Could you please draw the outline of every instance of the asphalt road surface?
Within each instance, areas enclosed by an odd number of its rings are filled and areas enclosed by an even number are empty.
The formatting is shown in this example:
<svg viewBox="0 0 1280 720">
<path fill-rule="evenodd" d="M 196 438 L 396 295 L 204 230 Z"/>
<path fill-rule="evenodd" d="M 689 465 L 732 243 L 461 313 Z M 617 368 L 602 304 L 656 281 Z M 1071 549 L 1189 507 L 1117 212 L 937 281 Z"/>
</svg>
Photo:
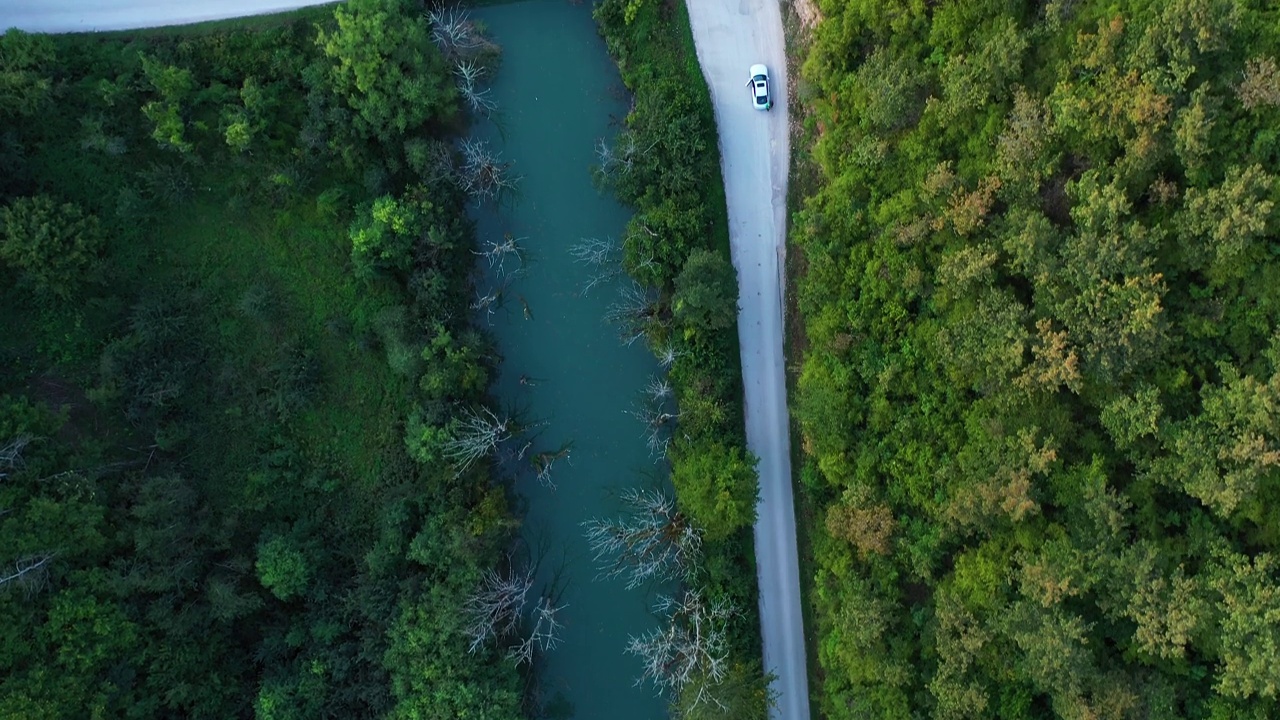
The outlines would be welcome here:
<svg viewBox="0 0 1280 720">
<path fill-rule="evenodd" d="M 777 676 L 778 707 L 771 717 L 781 720 L 809 720 L 810 714 L 791 475 L 783 343 L 783 309 L 786 201 L 789 152 L 784 34 L 779 0 L 687 0 L 698 57 L 711 90 L 717 123 L 727 200 L 732 251 L 740 285 L 739 330 L 745 391 L 747 440 L 751 450 L 759 459 L 761 497 L 755 529 L 765 666 Z M 775 100 L 772 111 L 764 112 L 753 109 L 747 84 L 750 65 L 766 63 Z"/>
<path fill-rule="evenodd" d="M 236 17 L 281 12 L 307 6 L 324 4 L 332 0 L 223 0 L 209 1 L 173 0 L 0 0 L 0 31 L 15 27 L 31 32 L 59 33 L 119 30 L 185 24 Z"/>
</svg>

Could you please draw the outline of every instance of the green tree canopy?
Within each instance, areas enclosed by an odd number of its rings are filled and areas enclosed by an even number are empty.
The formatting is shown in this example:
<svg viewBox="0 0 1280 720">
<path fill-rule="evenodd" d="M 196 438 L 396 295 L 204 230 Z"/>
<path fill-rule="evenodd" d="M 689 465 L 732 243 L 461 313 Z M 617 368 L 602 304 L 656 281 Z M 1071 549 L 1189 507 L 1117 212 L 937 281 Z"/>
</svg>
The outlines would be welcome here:
<svg viewBox="0 0 1280 720">
<path fill-rule="evenodd" d="M 737 279 L 735 269 L 722 255 L 701 249 L 691 252 L 675 282 L 675 293 L 672 304 L 676 316 L 695 333 L 721 331 L 734 327 L 737 320 Z"/>
<path fill-rule="evenodd" d="M 317 41 L 331 62 L 328 75 L 331 88 L 355 113 L 356 130 L 364 137 L 387 143 L 437 120 L 446 120 L 456 112 L 456 90 L 448 80 L 444 59 L 430 39 L 428 26 L 422 13 L 414 11 L 406 0 L 352 0 L 335 8 L 336 31 L 320 31 Z"/>
<path fill-rule="evenodd" d="M 23 282 L 39 293 L 63 299 L 69 299 L 85 281 L 91 268 L 98 260 L 105 244 L 97 218 L 71 203 L 59 203 L 48 194 L 16 199 L 0 211 L 0 225 L 4 234 L 0 241 L 0 259 L 20 272 Z"/>
<path fill-rule="evenodd" d="M 672 452 L 672 480 L 682 509 L 702 527 L 710 540 L 722 539 L 754 523 L 759 495 L 759 482 L 755 467 L 756 459 L 744 453 L 740 447 L 714 443 L 692 447 L 677 441 Z"/>
</svg>

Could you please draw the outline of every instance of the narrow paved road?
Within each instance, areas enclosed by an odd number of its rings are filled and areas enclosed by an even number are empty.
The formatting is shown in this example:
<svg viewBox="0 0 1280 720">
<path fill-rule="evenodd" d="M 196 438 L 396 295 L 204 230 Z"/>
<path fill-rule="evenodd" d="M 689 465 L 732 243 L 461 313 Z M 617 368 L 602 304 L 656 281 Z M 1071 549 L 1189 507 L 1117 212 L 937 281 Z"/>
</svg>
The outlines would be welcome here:
<svg viewBox="0 0 1280 720">
<path fill-rule="evenodd" d="M 185 24 L 236 17 L 287 11 L 306 6 L 325 4 L 333 0 L 220 0 L 203 2 L 184 0 L 0 0 L 0 31 L 15 27 L 31 32 L 61 33 L 117 30 Z"/>
<path fill-rule="evenodd" d="M 699 60 L 710 87 L 718 126 L 733 255 L 740 286 L 739 331 L 745 388 L 747 437 L 750 450 L 760 458 L 761 499 L 755 531 L 765 667 L 777 675 L 778 708 L 771 716 L 780 720 L 809 720 L 810 714 L 792 488 L 783 347 L 783 318 L 786 194 L 789 159 L 784 35 L 779 0 L 687 0 Z M 764 62 L 770 69 L 771 89 L 776 98 L 772 112 L 762 112 L 752 109 L 747 84 L 749 66 Z"/>
</svg>

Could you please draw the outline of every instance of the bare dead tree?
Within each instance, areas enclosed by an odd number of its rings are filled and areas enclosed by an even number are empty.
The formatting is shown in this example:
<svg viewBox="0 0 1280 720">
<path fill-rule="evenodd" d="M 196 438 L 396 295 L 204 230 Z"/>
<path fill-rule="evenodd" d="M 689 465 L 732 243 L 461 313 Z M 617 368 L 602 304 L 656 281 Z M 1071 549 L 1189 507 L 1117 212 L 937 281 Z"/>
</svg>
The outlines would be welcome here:
<svg viewBox="0 0 1280 720">
<path fill-rule="evenodd" d="M 502 161 L 499 153 L 490 149 L 487 142 L 470 139 L 466 139 L 461 142 L 462 167 L 458 171 L 458 180 L 461 188 L 470 195 L 480 201 L 501 197 L 503 193 L 514 191 L 521 178 L 510 173 L 510 163 Z"/>
<path fill-rule="evenodd" d="M 664 377 L 652 376 L 645 387 L 645 392 L 652 403 L 659 404 L 664 403 L 672 397 L 673 393 L 673 389 L 668 379 Z"/>
<path fill-rule="evenodd" d="M 17 587 L 22 587 L 27 594 L 32 594 L 43 588 L 48 578 L 49 564 L 56 555 L 52 551 L 27 555 L 20 558 L 14 562 L 13 571 L 0 576 L 0 588 Z"/>
<path fill-rule="evenodd" d="M 629 513 L 622 519 L 593 519 L 583 523 L 588 541 L 599 567 L 598 578 L 626 577 L 628 590 L 650 581 L 661 581 L 686 576 L 697 563 L 701 546 L 701 534 L 677 509 L 673 499 L 660 492 L 628 488 L 622 496 Z"/>
<path fill-rule="evenodd" d="M 673 344 L 668 344 L 655 350 L 655 354 L 660 366 L 664 369 L 670 369 L 676 360 L 682 353 L 676 349 Z"/>
<path fill-rule="evenodd" d="M 647 223 L 638 222 L 634 224 L 634 230 L 629 238 L 638 234 L 634 231 L 642 232 L 650 238 L 649 242 L 643 243 L 640 247 L 645 248 L 645 253 L 642 257 L 638 255 L 634 258 L 631 269 L 632 275 L 638 278 L 643 278 L 657 275 L 659 268 L 650 248 L 661 244 L 659 233 L 651 228 Z"/>
<path fill-rule="evenodd" d="M 598 138 L 595 148 L 598 162 L 596 169 L 596 173 L 599 180 L 607 181 L 617 176 L 629 174 L 632 170 L 636 159 L 650 152 L 657 144 L 656 139 L 646 147 L 642 148 L 638 144 L 634 133 L 625 131 L 616 138 L 615 142 L 611 144 L 604 138 Z"/>
<path fill-rule="evenodd" d="M 642 405 L 637 409 L 627 412 L 642 422 L 644 426 L 644 436 L 651 454 L 657 461 L 665 458 L 669 447 L 674 423 L 679 419 L 679 413 L 666 409 L 665 402 L 659 401 Z"/>
<path fill-rule="evenodd" d="M 505 233 L 501 241 L 489 239 L 484 242 L 480 251 L 471 251 L 476 255 L 486 258 L 490 268 L 494 268 L 498 276 L 506 276 L 506 264 L 512 257 L 523 269 L 524 261 L 524 252 L 522 244 L 528 238 L 524 237 L 515 238 L 511 233 Z"/>
<path fill-rule="evenodd" d="M 622 274 L 622 268 L 620 248 L 612 239 L 593 238 L 583 238 L 569 249 L 575 262 L 587 266 L 591 275 L 582 287 L 580 293 L 585 296 L 597 285 L 610 281 Z"/>
<path fill-rule="evenodd" d="M 479 288 L 476 289 L 476 298 L 469 306 L 471 310 L 480 311 L 485 313 L 486 322 L 492 324 L 492 318 L 503 305 L 507 291 L 514 280 L 522 274 L 522 269 L 510 273 L 501 275 L 500 283 L 486 292 L 481 292 Z"/>
<path fill-rule="evenodd" d="M 460 60 L 455 67 L 454 73 L 457 78 L 457 86 L 462 97 L 472 111 L 481 113 L 487 116 L 497 110 L 497 102 L 491 97 L 489 88 L 482 87 L 482 81 L 487 72 L 484 66 L 473 60 Z"/>
<path fill-rule="evenodd" d="M 486 45 L 486 41 L 479 35 L 474 24 L 470 19 L 468 11 L 460 6 L 443 7 L 428 11 L 427 16 L 431 26 L 432 38 L 446 58 L 454 59 L 460 56 L 472 54 Z"/>
<path fill-rule="evenodd" d="M 707 680 L 700 684 L 692 708 L 708 702 L 726 710 L 726 705 L 714 696 L 714 687 L 724 680 L 728 669 L 727 620 L 734 612 L 733 606 L 725 600 L 709 603 L 695 590 L 687 590 L 681 598 L 660 597 L 654 609 L 666 617 L 665 625 L 629 639 L 627 653 L 639 656 L 643 663 L 643 671 L 636 684 L 652 681 L 659 691 L 677 694 L 689 683 L 701 678 Z"/>
<path fill-rule="evenodd" d="M 554 606 L 550 597 L 543 596 L 535 608 L 530 619 L 531 628 L 527 637 L 523 638 L 521 642 L 508 649 L 507 656 L 517 664 L 532 663 L 535 650 L 543 652 L 554 650 L 561 641 L 560 634 L 564 627 L 555 617 L 566 605 Z"/>
<path fill-rule="evenodd" d="M 630 345 L 645 335 L 652 324 L 661 323 L 661 311 L 656 292 L 633 282 L 624 285 L 619 291 L 618 299 L 608 307 L 605 320 L 618 325 L 620 341 L 625 345 Z"/>
<path fill-rule="evenodd" d="M 493 316 L 500 305 L 502 295 L 500 289 L 494 289 L 486 293 L 482 293 L 477 289 L 477 298 L 470 304 L 470 309 L 484 312 L 486 316 L 486 321 L 491 324 Z"/>
<path fill-rule="evenodd" d="M 443 443 L 442 451 L 445 458 L 452 462 L 456 468 L 455 476 L 459 476 L 467 470 L 477 461 L 491 454 L 503 443 L 515 437 L 514 422 L 509 416 L 500 418 L 488 408 L 477 410 L 468 407 L 463 409 L 461 416 L 451 427 L 451 437 Z"/>
<path fill-rule="evenodd" d="M 553 451 L 545 451 L 537 453 L 530 460 L 539 482 L 544 486 L 554 490 L 556 486 L 552 478 L 552 471 L 556 462 L 561 459 L 568 460 L 573 442 L 569 441 L 563 444 L 557 449 Z"/>
<path fill-rule="evenodd" d="M 533 584 L 533 569 L 514 571 L 510 576 L 504 576 L 492 570 L 486 571 L 482 577 L 480 585 L 465 602 L 464 611 L 470 620 L 464 632 L 470 640 L 468 651 L 474 654 L 490 637 L 498 639 L 508 636 L 517 629 L 528 593 Z"/>
<path fill-rule="evenodd" d="M 0 448 L 0 479 L 7 477 L 8 471 L 20 468 L 23 464 L 22 453 L 35 437 L 24 433 L 16 436 Z"/>
</svg>

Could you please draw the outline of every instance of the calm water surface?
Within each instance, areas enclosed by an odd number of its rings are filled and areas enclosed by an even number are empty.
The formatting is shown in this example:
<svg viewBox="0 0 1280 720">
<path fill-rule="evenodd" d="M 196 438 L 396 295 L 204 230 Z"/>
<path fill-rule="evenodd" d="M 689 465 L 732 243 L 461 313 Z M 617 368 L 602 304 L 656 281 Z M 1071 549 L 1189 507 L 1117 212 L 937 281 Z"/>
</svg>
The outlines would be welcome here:
<svg viewBox="0 0 1280 720">
<path fill-rule="evenodd" d="M 595 288 L 585 297 L 579 292 L 590 271 L 574 262 L 569 249 L 583 237 L 620 237 L 630 212 L 593 187 L 590 175 L 595 141 L 615 134 L 629 102 L 590 14 L 590 3 L 572 4 L 567 0 L 543 0 L 485 7 L 472 12 L 503 50 L 503 62 L 491 92 L 500 105 L 495 124 L 481 124 L 474 132 L 492 143 L 523 177 L 516 197 L 496 212 L 490 205 L 475 212 L 480 240 L 509 233 L 523 238 L 529 256 L 525 275 L 512 283 L 490 325 L 505 359 L 495 393 L 506 405 L 520 408 L 528 419 L 545 421 L 533 448 L 550 451 L 571 440 L 571 456 L 554 467 L 555 489 L 541 487 L 527 470 L 517 486 L 526 511 L 523 535 L 534 554 L 541 555 L 540 581 L 563 583 L 563 643 L 542 659 L 544 695 L 562 694 L 579 720 L 652 720 L 666 717 L 665 704 L 649 686 L 635 687 L 641 661 L 623 653 L 628 636 L 654 627 L 650 590 L 626 590 L 621 580 L 599 580 L 580 523 L 592 517 L 618 515 L 618 491 L 647 482 L 659 470 L 648 454 L 640 422 L 625 412 L 638 404 L 643 385 L 658 367 L 642 343 L 622 348 L 615 329 L 601 320 L 616 291 L 616 285 Z"/>
</svg>

